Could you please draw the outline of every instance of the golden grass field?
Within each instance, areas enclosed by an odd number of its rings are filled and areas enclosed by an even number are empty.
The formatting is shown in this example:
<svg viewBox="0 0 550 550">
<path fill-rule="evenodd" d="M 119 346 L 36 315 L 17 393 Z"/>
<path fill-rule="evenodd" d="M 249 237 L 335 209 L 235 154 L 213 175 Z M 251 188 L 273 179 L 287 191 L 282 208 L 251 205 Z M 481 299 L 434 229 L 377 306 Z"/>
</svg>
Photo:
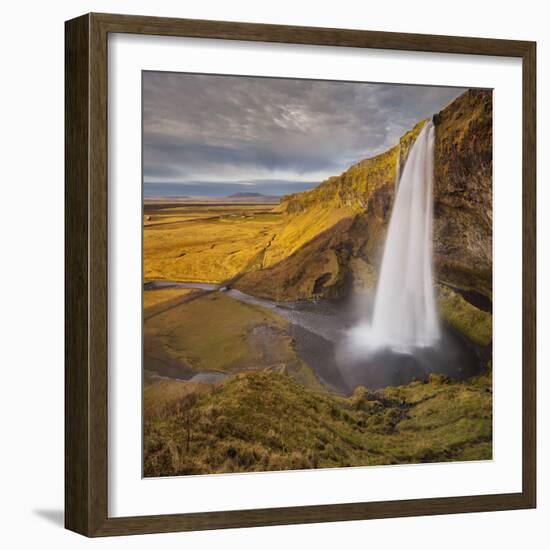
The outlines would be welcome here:
<svg viewBox="0 0 550 550">
<path fill-rule="evenodd" d="M 144 217 L 144 280 L 165 280 L 195 282 L 220 283 L 231 279 L 240 274 L 271 266 L 289 256 L 314 237 L 355 212 L 352 207 L 327 208 L 313 208 L 298 214 L 282 213 L 280 205 L 268 204 L 176 204 L 165 208 L 147 210 L 147 202 Z"/>
<path fill-rule="evenodd" d="M 283 227 L 283 215 L 273 211 L 274 205 L 229 205 L 222 206 L 184 206 L 145 213 L 144 226 L 144 280 L 166 280 L 208 282 L 219 283 L 232 278 L 243 271 L 262 266 L 265 249 L 273 238 Z"/>
<path fill-rule="evenodd" d="M 288 322 L 265 308 L 243 303 L 222 294 L 182 288 L 161 288 L 144 291 L 144 354 L 146 371 L 186 375 L 189 371 L 238 372 L 261 368 L 282 369 L 310 387 L 319 388 L 320 384 L 313 372 L 297 355 L 287 331 Z M 288 232 L 288 215 L 280 212 L 277 205 L 263 204 L 161 203 L 157 200 L 146 204 L 144 219 L 144 279 L 210 283 L 222 283 L 242 273 L 265 267 L 267 254 L 273 241 L 278 238 L 280 242 L 299 241 L 298 236 Z M 308 235 L 333 222 L 329 217 L 315 215 L 316 223 L 311 225 Z"/>
</svg>

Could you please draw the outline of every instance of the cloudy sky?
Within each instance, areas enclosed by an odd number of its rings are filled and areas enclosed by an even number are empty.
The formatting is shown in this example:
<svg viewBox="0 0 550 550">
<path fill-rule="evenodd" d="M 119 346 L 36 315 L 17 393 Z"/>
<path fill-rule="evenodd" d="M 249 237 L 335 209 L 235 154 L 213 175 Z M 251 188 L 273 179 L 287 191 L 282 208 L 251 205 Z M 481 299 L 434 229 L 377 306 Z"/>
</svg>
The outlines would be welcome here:
<svg viewBox="0 0 550 550">
<path fill-rule="evenodd" d="M 317 184 L 331 175 L 337 175 L 359 160 L 381 152 L 394 145 L 401 135 L 421 119 L 432 115 L 465 90 L 460 88 L 430 87 L 343 82 L 152 72 L 145 72 L 143 78 L 143 151 L 145 195 L 185 194 L 191 196 L 224 196 L 237 192 L 259 192 L 278 195 L 302 190 Z"/>
</svg>

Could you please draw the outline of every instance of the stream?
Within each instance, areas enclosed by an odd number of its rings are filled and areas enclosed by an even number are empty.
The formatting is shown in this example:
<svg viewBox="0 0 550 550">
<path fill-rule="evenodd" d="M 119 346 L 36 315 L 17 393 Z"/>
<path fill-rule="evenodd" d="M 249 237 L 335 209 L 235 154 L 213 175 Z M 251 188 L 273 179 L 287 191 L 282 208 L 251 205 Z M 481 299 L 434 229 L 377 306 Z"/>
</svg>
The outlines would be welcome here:
<svg viewBox="0 0 550 550">
<path fill-rule="evenodd" d="M 460 381 L 480 372 L 486 363 L 486 350 L 476 349 L 448 326 L 442 322 L 440 340 L 435 347 L 418 348 L 411 352 L 405 353 L 384 349 L 360 358 L 349 355 L 346 348 L 347 331 L 356 326 L 360 319 L 372 314 L 373 296 L 361 295 L 359 308 L 359 299 L 353 295 L 345 299 L 280 302 L 255 297 L 222 285 L 168 281 L 150 281 L 143 287 L 147 290 L 175 287 L 197 289 L 209 292 L 222 292 L 234 299 L 268 309 L 290 322 L 289 333 L 295 343 L 296 352 L 314 371 L 320 380 L 334 391 L 348 395 L 359 385 L 375 390 L 389 386 L 406 384 L 414 380 L 424 380 L 432 373 L 438 373 Z M 212 382 L 222 379 L 227 375 L 215 372 L 202 372 L 193 375 L 190 380 Z"/>
</svg>

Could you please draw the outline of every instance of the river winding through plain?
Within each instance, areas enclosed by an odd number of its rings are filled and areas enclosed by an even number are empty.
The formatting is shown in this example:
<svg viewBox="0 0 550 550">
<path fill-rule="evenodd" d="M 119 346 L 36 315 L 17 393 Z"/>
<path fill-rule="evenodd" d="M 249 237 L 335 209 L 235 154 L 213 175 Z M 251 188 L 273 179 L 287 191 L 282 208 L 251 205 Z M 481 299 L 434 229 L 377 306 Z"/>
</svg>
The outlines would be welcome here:
<svg viewBox="0 0 550 550">
<path fill-rule="evenodd" d="M 170 281 L 152 281 L 145 284 L 145 290 L 177 287 L 202 290 L 206 292 L 222 292 L 233 299 L 270 310 L 289 322 L 288 332 L 293 339 L 296 352 L 313 370 L 320 380 L 331 389 L 339 393 L 350 394 L 356 386 L 364 386 L 374 390 L 389 386 L 406 384 L 416 379 L 426 379 L 430 373 L 442 374 L 457 380 L 465 379 L 480 372 L 484 363 L 483 350 L 475 349 L 451 329 L 443 324 L 441 339 L 436 347 L 419 348 L 413 353 L 399 353 L 384 349 L 365 358 L 352 357 L 345 351 L 346 333 L 356 324 L 359 313 L 353 295 L 349 299 L 283 302 L 279 302 L 248 295 L 236 289 L 214 284 Z M 193 375 L 190 380 L 208 382 L 214 382 L 225 378 L 225 374 L 201 372 Z M 372 296 L 363 297 L 361 303 L 372 309 Z"/>
</svg>

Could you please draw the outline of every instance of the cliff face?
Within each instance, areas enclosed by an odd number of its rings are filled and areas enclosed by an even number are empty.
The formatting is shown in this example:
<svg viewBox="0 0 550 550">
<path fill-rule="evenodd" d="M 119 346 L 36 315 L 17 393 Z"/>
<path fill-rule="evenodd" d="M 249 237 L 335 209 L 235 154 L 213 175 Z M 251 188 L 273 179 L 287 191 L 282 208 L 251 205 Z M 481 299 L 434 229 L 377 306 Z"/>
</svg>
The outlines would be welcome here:
<svg viewBox="0 0 550 550">
<path fill-rule="evenodd" d="M 462 290 L 473 291 L 490 299 L 492 295 L 492 92 L 488 90 L 470 90 L 458 98 L 434 117 L 436 133 L 434 172 L 434 249 L 436 270 L 439 281 Z"/>
<path fill-rule="evenodd" d="M 396 173 L 398 155 L 405 157 L 423 125 L 423 120 L 402 137 L 400 144 L 377 156 L 360 161 L 338 176 L 331 177 L 312 190 L 285 196 L 278 209 L 287 215 L 288 219 L 285 229 L 274 238 L 265 256 L 264 269 L 244 274 L 235 285 L 242 290 L 256 295 L 279 300 L 291 300 L 343 296 L 353 287 L 357 290 L 373 287 L 376 280 L 376 266 L 380 260 L 385 232 L 394 198 Z"/>
<path fill-rule="evenodd" d="M 285 230 L 273 240 L 262 270 L 244 274 L 235 285 L 246 292 L 280 300 L 287 300 L 342 296 L 353 287 L 357 290 L 374 287 L 394 197 L 397 165 L 404 166 L 408 154 L 425 121 L 421 121 L 402 137 L 398 145 L 379 155 L 359 162 L 340 175 L 330 178 L 313 190 L 285 197 L 278 209 L 289 217 Z M 471 296 L 480 296 L 490 300 L 492 295 L 492 104 L 491 91 L 471 90 L 459 97 L 433 118 L 436 127 L 434 189 L 434 260 L 437 281 Z"/>
</svg>

